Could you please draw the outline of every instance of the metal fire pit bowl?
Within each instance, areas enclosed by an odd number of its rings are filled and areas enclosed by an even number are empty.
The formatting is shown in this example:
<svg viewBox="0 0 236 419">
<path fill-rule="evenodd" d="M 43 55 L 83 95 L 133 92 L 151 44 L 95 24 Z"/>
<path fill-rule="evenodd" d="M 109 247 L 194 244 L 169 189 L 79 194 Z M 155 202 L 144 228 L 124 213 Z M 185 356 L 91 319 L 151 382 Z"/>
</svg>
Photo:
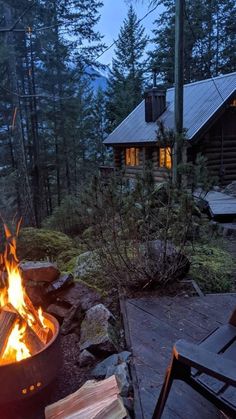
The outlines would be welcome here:
<svg viewBox="0 0 236 419">
<path fill-rule="evenodd" d="M 32 396 L 38 393 L 53 381 L 61 367 L 62 359 L 60 344 L 59 325 L 58 321 L 52 316 L 44 312 L 46 323 L 50 328 L 53 334 L 53 336 L 47 345 L 38 353 L 24 360 L 0 366 L 0 405 L 17 401 L 23 400 Z"/>
</svg>

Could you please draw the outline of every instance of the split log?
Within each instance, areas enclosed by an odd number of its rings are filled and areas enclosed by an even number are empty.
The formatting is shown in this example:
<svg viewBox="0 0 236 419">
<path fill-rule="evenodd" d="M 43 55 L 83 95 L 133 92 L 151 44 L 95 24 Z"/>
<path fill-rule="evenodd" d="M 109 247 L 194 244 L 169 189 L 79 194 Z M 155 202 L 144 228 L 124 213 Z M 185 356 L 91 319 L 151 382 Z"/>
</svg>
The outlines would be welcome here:
<svg viewBox="0 0 236 419">
<path fill-rule="evenodd" d="M 47 328 L 42 327 L 38 322 L 35 322 L 31 327 L 34 332 L 38 337 L 43 344 L 45 345 L 49 342 L 50 338 L 50 330 L 47 326 Z"/>
<path fill-rule="evenodd" d="M 30 351 L 31 355 L 33 355 L 37 353 L 43 349 L 45 345 L 43 343 L 39 338 L 35 332 L 27 325 L 24 336 L 22 340 Z"/>
<path fill-rule="evenodd" d="M 123 419 L 127 417 L 127 413 L 122 401 L 122 399 L 119 395 L 120 391 L 115 376 L 113 375 L 107 379 L 99 382 L 93 381 L 87 381 L 78 391 L 55 403 L 46 407 L 45 412 L 45 419 L 68 419 L 73 416 L 77 419 Z"/>
<path fill-rule="evenodd" d="M 25 330 L 24 335 L 22 340 L 23 342 L 27 347 L 30 351 L 31 355 L 33 355 L 43 349 L 45 345 L 34 331 L 26 322 L 20 314 L 12 305 L 12 304 L 8 303 L 3 309 L 3 312 L 15 314 L 16 318 L 22 327 L 25 327 Z"/>
<path fill-rule="evenodd" d="M 0 316 L 0 359 L 1 359 L 5 351 L 10 334 L 17 320 L 17 314 L 11 311 L 5 310 L 5 306 L 4 306 L 1 311 Z"/>
<path fill-rule="evenodd" d="M 24 298 L 25 304 L 28 310 L 28 313 L 33 315 L 34 319 L 34 321 L 31 327 L 41 341 L 44 345 L 48 343 L 49 339 L 50 329 L 43 326 L 41 322 L 37 311 L 34 307 L 29 297 L 25 293 Z"/>
</svg>

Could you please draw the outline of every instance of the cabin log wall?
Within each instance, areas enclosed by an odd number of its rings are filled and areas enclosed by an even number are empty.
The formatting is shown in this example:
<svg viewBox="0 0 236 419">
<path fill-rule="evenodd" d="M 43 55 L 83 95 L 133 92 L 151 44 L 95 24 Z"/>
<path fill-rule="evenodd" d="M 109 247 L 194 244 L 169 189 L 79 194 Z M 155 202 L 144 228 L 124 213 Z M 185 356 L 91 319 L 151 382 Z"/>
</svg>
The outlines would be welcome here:
<svg viewBox="0 0 236 419">
<path fill-rule="evenodd" d="M 207 166 L 210 175 L 217 177 L 221 185 L 225 185 L 236 179 L 236 107 L 229 107 L 222 116 L 196 144 L 188 152 L 188 161 L 195 160 L 198 153 L 201 153 L 207 160 Z"/>
<path fill-rule="evenodd" d="M 114 147 L 114 164 L 115 168 L 120 170 L 124 169 L 124 176 L 129 179 L 135 179 L 137 175 L 142 175 L 142 174 L 149 162 L 152 166 L 152 171 L 153 177 L 155 182 L 161 182 L 168 177 L 169 171 L 164 168 L 159 168 L 159 150 L 158 146 L 147 146 L 139 147 L 140 151 L 139 158 L 139 166 L 125 166 L 125 147 Z"/>
</svg>

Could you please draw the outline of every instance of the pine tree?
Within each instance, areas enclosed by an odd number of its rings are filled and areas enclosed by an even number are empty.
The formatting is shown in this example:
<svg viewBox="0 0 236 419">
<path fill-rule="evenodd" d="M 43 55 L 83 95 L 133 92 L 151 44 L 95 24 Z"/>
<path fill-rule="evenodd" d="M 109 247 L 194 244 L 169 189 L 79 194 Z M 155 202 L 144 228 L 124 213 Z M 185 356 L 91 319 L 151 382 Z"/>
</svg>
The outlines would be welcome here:
<svg viewBox="0 0 236 419">
<path fill-rule="evenodd" d="M 193 1 L 187 0 L 185 3 L 184 51 L 185 59 L 185 82 L 193 81 L 206 78 L 220 74 L 235 71 L 236 41 L 235 23 L 236 15 L 236 5 L 234 0 L 199 0 Z M 155 27 L 153 31 L 155 48 L 150 54 L 152 61 L 152 65 L 158 68 L 164 79 L 169 84 L 173 84 L 174 80 L 174 49 L 175 27 L 175 6 L 173 1 L 169 0 L 162 1 L 165 9 L 154 23 Z"/>
<path fill-rule="evenodd" d="M 103 143 L 106 137 L 107 116 L 106 113 L 106 97 L 104 91 L 99 87 L 97 91 L 94 96 L 93 109 L 93 124 L 94 128 L 93 133 L 92 140 L 89 147 L 91 158 L 94 162 L 99 162 L 100 164 L 104 164 L 107 156 L 107 150 Z"/>
<path fill-rule="evenodd" d="M 141 100 L 144 78 L 145 65 L 144 54 L 148 39 L 144 33 L 144 29 L 138 20 L 138 19 L 133 7 L 131 6 L 128 11 L 128 15 L 122 26 L 116 43 L 115 56 L 112 62 L 112 69 L 109 76 L 108 82 L 107 95 L 108 99 L 107 104 L 107 110 L 109 122 L 109 130 L 114 129 L 134 108 Z"/>
<path fill-rule="evenodd" d="M 54 206 L 60 203 L 65 194 L 74 193 L 77 189 L 79 165 L 84 161 L 81 155 L 93 133 L 93 120 L 87 114 L 92 112 L 93 99 L 89 81 L 84 82 L 82 78 L 88 65 L 96 66 L 95 58 L 103 47 L 101 36 L 97 31 L 95 26 L 99 18 L 99 9 L 103 3 L 99 0 L 68 0 L 36 0 L 30 10 L 28 0 L 5 0 L 6 4 L 11 13 L 11 23 L 15 22 L 24 10 L 28 10 L 17 24 L 19 29 L 32 28 L 28 33 L 10 33 L 11 43 L 15 53 L 11 63 L 12 71 L 9 73 L 9 50 L 3 46 L 0 50 L 2 99 L 0 113 L 0 120 L 4 121 L 6 141 L 2 141 L 2 131 L 0 135 L 0 147 L 4 142 L 4 153 L 7 157 L 7 164 L 11 166 L 11 174 L 16 170 L 16 191 L 19 213 L 30 224 L 35 217 L 37 225 L 40 225 L 42 218 L 51 213 Z M 10 127 L 17 106 L 17 117 L 15 126 L 19 135 L 12 136 Z M 28 214 L 32 206 L 35 214 Z M 85 114 L 84 127 L 80 124 Z M 3 19 L 2 26 L 10 23 Z M 27 181 L 23 189 L 23 178 Z M 7 39 L 7 35 L 1 34 L 2 38 Z M 0 13 L 4 6 L 0 3 Z M 23 145 L 19 154 L 19 145 Z M 27 201 L 27 213 L 24 205 Z M 81 84 L 84 89 L 81 94 Z M 24 163 L 24 178 L 22 175 Z M 18 186 L 17 179 L 21 179 Z"/>
</svg>

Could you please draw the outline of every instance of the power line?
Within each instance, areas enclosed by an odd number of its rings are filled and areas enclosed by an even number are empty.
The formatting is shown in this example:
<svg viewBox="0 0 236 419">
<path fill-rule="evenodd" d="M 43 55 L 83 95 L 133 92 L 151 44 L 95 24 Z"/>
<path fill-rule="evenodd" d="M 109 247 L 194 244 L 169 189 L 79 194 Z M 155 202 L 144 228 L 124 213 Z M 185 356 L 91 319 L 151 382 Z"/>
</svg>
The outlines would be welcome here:
<svg viewBox="0 0 236 419">
<path fill-rule="evenodd" d="M 27 12 L 35 5 L 36 1 L 34 1 L 26 7 L 21 14 L 13 24 L 10 28 L 0 28 L 0 32 L 25 32 L 25 29 L 20 29 L 16 28 L 17 25 Z"/>
<path fill-rule="evenodd" d="M 215 81 L 215 80 L 211 74 L 211 70 L 207 62 L 204 57 L 202 47 L 201 48 L 201 52 L 202 58 L 208 71 L 209 71 L 210 77 L 215 87 L 215 88 L 224 104 L 225 100 L 222 95 Z M 198 41 L 196 35 L 190 21 L 186 8 L 186 4 L 184 1 L 184 10 L 185 16 L 191 31 L 193 37 L 197 45 Z"/>
<path fill-rule="evenodd" d="M 141 18 L 137 21 L 137 24 L 141 23 L 142 21 L 157 9 L 158 6 L 159 8 L 159 4 L 158 4 L 149 11 Z M 99 59 L 102 55 L 103 55 L 115 45 L 118 39 L 116 39 L 116 40 L 112 42 L 112 44 L 108 46 L 105 50 L 96 57 L 95 60 Z"/>
<path fill-rule="evenodd" d="M 74 97 L 75 96 L 61 97 L 55 97 L 44 95 L 39 95 L 41 94 L 35 95 L 20 95 L 16 92 L 12 92 L 6 88 L 2 86 L 0 86 L 2 89 L 13 95 L 15 95 L 22 99 L 30 98 L 31 97 L 35 97 L 35 96 L 47 99 L 60 100 L 68 100 Z M 138 24 L 144 20 L 148 16 L 156 10 L 159 5 L 158 3 L 155 7 L 154 7 L 149 11 L 141 18 L 137 21 Z M 96 61 L 116 44 L 117 40 L 116 40 L 112 42 L 112 44 L 107 47 L 102 53 L 98 54 L 95 58 Z M 30 28 L 30 33 L 37 31 L 40 31 L 52 28 L 59 25 L 59 24 L 55 25 L 52 25 L 47 27 L 39 28 L 34 29 Z M 16 31 L 29 33 L 29 27 L 25 29 L 11 29 Z M 23 13 L 21 16 L 13 26 L 14 28 L 16 25 L 22 17 Z M 6 32 L 10 30 L 10 29 L 0 29 L 0 33 L 2 31 Z M 26 10 L 25 8 L 24 14 L 29 10 L 29 6 Z M 32 6 L 35 2 L 30 6 L 31 8 Z M 72 80 L 74 79 L 73 77 Z"/>
</svg>

